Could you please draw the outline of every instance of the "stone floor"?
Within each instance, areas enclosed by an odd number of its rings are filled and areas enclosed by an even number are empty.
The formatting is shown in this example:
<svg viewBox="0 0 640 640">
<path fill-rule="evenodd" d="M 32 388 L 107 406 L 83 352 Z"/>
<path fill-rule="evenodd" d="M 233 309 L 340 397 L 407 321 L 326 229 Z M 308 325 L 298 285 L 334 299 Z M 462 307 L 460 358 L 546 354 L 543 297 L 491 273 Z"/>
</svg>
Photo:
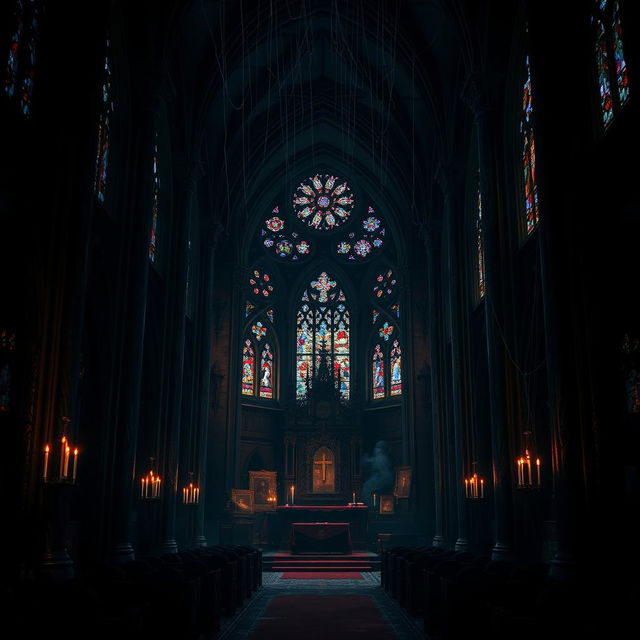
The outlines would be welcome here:
<svg viewBox="0 0 640 640">
<path fill-rule="evenodd" d="M 238 613 L 231 618 L 223 620 L 222 628 L 215 640 L 250 639 L 253 631 L 274 596 L 291 594 L 328 595 L 353 594 L 370 596 L 380 610 L 399 640 L 425 640 L 422 620 L 409 616 L 384 590 L 380 585 L 380 572 L 362 572 L 363 579 L 336 579 L 332 580 L 316 579 L 281 579 L 282 573 L 272 572 L 263 574 L 263 585 Z M 303 630 L 300 637 L 304 638 Z"/>
</svg>

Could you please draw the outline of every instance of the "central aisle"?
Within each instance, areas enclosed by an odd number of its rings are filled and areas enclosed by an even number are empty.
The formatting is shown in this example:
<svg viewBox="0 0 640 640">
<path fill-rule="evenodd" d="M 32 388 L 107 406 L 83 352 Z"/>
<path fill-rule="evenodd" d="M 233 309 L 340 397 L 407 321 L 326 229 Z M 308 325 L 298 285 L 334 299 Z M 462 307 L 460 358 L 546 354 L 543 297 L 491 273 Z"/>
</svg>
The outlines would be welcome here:
<svg viewBox="0 0 640 640">
<path fill-rule="evenodd" d="M 299 578 L 292 578 L 293 574 L 273 572 L 263 574 L 263 586 L 245 608 L 224 625 L 218 640 L 244 639 L 249 640 L 299 640 L 303 638 L 307 640 L 352 640 L 359 637 L 368 640 L 424 640 L 421 620 L 413 619 L 389 597 L 380 586 L 379 572 L 369 572 L 346 574 L 301 573 Z"/>
</svg>

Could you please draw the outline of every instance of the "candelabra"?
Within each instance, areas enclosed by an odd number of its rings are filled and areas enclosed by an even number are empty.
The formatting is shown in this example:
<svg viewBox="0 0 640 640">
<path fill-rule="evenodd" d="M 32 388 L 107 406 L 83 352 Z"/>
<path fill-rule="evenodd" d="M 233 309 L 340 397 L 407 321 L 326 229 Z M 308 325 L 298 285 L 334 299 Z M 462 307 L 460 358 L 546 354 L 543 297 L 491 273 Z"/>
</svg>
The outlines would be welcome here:
<svg viewBox="0 0 640 640">
<path fill-rule="evenodd" d="M 465 498 L 475 500 L 485 499 L 485 480 L 474 470 L 472 475 L 464 479 L 465 491 Z M 476 461 L 471 466 L 477 466 Z"/>
<path fill-rule="evenodd" d="M 197 505 L 199 502 L 200 490 L 199 486 L 195 485 L 193 481 L 194 472 L 189 472 L 189 482 L 187 486 L 183 487 L 182 491 L 183 495 L 183 504 L 188 505 Z"/>
<path fill-rule="evenodd" d="M 47 443 L 44 448 L 44 454 L 42 480 L 46 483 L 55 483 L 76 484 L 79 451 L 78 447 L 73 445 L 69 441 L 68 437 L 65 432 L 60 438 L 60 450 L 58 455 L 53 446 Z M 67 417 L 62 419 L 65 426 L 65 431 L 70 421 Z M 55 473 L 56 469 L 51 469 L 54 465 L 56 457 L 58 461 L 57 470 L 57 474 Z"/>
<path fill-rule="evenodd" d="M 531 455 L 529 439 L 531 435 L 530 431 L 524 432 L 525 442 L 524 453 L 516 458 L 517 476 L 517 488 L 521 490 L 532 490 L 539 489 L 541 485 L 541 462 L 539 457 Z"/>
<path fill-rule="evenodd" d="M 160 498 L 161 479 L 160 476 L 155 474 L 153 470 L 153 464 L 154 458 L 150 458 L 150 469 L 146 476 L 141 477 L 141 492 L 140 497 L 144 500 L 154 500 Z"/>
</svg>

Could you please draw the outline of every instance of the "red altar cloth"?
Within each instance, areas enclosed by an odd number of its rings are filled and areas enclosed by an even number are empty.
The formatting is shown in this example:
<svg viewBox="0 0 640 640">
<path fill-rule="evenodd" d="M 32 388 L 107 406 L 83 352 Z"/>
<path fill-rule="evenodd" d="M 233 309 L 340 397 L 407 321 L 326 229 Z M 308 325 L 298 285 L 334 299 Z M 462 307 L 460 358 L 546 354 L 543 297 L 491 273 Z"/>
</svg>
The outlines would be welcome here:
<svg viewBox="0 0 640 640">
<path fill-rule="evenodd" d="M 333 553 L 344 553 L 348 554 L 352 552 L 352 546 L 350 532 L 350 524 L 346 522 L 295 522 L 291 524 L 290 541 L 290 548 L 292 553 L 316 552 Z"/>
</svg>

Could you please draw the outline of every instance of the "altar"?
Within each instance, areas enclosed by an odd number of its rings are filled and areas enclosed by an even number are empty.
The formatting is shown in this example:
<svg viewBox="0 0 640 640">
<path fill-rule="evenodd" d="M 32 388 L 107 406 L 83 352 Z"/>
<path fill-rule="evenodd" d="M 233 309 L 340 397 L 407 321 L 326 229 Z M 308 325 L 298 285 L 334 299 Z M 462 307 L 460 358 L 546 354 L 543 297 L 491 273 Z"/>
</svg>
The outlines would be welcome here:
<svg viewBox="0 0 640 640">
<path fill-rule="evenodd" d="M 327 506 L 311 505 L 287 505 L 277 507 L 278 535 L 280 549 L 289 548 L 292 537 L 293 525 L 312 524 L 341 524 L 342 531 L 348 523 L 348 532 L 352 546 L 356 549 L 366 549 L 368 545 L 368 507 L 364 505 Z"/>
<path fill-rule="evenodd" d="M 352 543 L 350 533 L 350 524 L 346 522 L 326 522 L 300 523 L 294 522 L 291 526 L 289 546 L 292 554 L 313 553 L 335 553 L 350 554 L 352 550 Z"/>
</svg>

